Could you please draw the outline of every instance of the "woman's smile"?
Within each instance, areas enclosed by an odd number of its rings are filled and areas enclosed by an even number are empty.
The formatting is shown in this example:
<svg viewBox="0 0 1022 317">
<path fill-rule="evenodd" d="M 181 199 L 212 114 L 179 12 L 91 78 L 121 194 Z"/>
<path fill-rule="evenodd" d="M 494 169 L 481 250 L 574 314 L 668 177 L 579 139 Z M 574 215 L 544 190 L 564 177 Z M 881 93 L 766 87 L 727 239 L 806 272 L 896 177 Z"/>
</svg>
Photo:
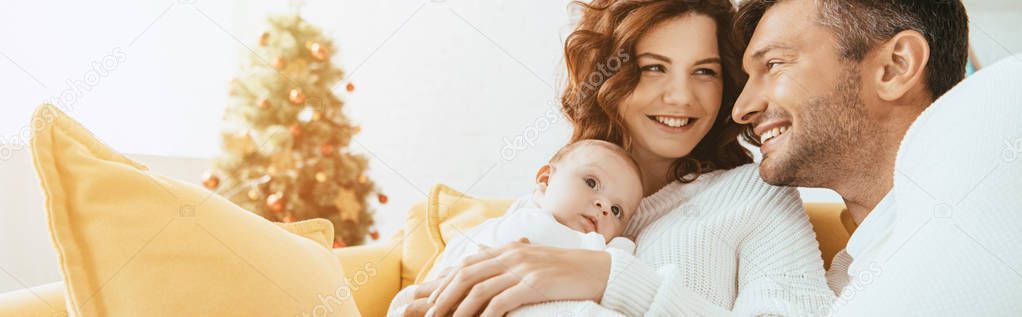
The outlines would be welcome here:
<svg viewBox="0 0 1022 317">
<path fill-rule="evenodd" d="M 652 125 L 656 126 L 656 128 L 666 133 L 673 134 L 686 132 L 696 123 L 699 118 L 686 116 L 653 115 L 646 115 Z"/>
</svg>

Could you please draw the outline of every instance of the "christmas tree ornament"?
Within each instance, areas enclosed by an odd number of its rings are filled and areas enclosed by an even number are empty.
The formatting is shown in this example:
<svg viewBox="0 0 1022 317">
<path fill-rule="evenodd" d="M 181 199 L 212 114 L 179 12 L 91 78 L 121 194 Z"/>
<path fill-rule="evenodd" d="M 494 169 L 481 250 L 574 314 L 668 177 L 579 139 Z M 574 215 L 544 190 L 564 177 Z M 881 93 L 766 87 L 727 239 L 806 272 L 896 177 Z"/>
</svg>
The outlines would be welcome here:
<svg viewBox="0 0 1022 317">
<path fill-rule="evenodd" d="M 346 86 L 346 91 L 349 92 L 353 92 L 355 89 L 355 85 L 354 87 L 353 83 L 348 83 Z"/>
<path fill-rule="evenodd" d="M 258 200 L 260 199 L 262 194 L 258 189 L 259 188 L 252 187 L 247 193 L 248 198 L 252 200 Z"/>
<path fill-rule="evenodd" d="M 307 123 L 311 121 L 314 115 L 314 110 L 310 107 L 304 107 L 297 115 L 298 122 L 299 121 L 303 123 Z"/>
<path fill-rule="evenodd" d="M 279 56 L 278 56 L 274 58 L 273 63 L 274 68 L 281 70 L 285 68 L 286 64 L 286 63 L 285 59 Z"/>
<path fill-rule="evenodd" d="M 281 218 L 282 222 L 287 223 L 295 222 L 294 221 L 294 217 L 290 215 L 286 215 Z"/>
<path fill-rule="evenodd" d="M 294 105 L 302 105 L 305 103 L 306 97 L 302 89 L 298 88 L 295 88 L 290 90 L 288 97 L 289 101 Z"/>
<path fill-rule="evenodd" d="M 260 36 L 259 41 L 259 45 L 262 46 L 267 46 L 267 45 L 269 42 L 270 35 L 269 32 L 263 32 Z"/>
<path fill-rule="evenodd" d="M 257 106 L 261 109 L 269 109 L 270 107 L 270 103 L 265 99 L 262 98 L 257 101 Z"/>
<path fill-rule="evenodd" d="M 295 138 L 297 138 L 301 136 L 302 130 L 300 125 L 298 124 L 293 124 L 289 127 L 289 131 L 291 135 Z"/>
<path fill-rule="evenodd" d="M 360 126 L 352 126 L 351 128 L 352 134 L 357 134 L 361 132 L 361 130 Z"/>
<path fill-rule="evenodd" d="M 359 184 L 366 184 L 368 181 L 368 177 L 364 174 L 362 174 L 358 176 L 357 180 Z"/>
<path fill-rule="evenodd" d="M 307 48 L 312 56 L 317 60 L 321 61 L 326 59 L 330 55 L 326 47 L 318 42 L 307 42 L 306 44 Z"/>
<path fill-rule="evenodd" d="M 315 177 L 316 181 L 321 183 L 327 181 L 328 177 L 326 173 L 324 172 L 317 172 L 315 175 Z"/>
<path fill-rule="evenodd" d="M 370 234 L 371 237 L 374 241 L 379 239 L 379 232 L 375 229 L 371 231 Z"/>
<path fill-rule="evenodd" d="M 267 207 L 273 212 L 278 213 L 283 212 L 285 205 L 283 193 L 277 192 L 268 196 L 266 202 Z"/>
<path fill-rule="evenodd" d="M 382 193 L 379 193 L 377 197 L 380 204 L 386 204 L 388 201 L 388 196 Z"/>
<path fill-rule="evenodd" d="M 319 121 L 323 118 L 323 114 L 322 112 L 318 110 L 314 110 L 311 117 L 312 121 Z"/>
<path fill-rule="evenodd" d="M 342 248 L 347 246 L 347 245 L 342 238 L 335 238 L 334 242 L 333 243 L 333 248 Z"/>
<path fill-rule="evenodd" d="M 220 184 L 220 178 L 212 171 L 208 171 L 204 174 L 202 183 L 206 189 L 213 191 L 217 189 Z"/>
<path fill-rule="evenodd" d="M 319 149 L 322 156 L 328 156 L 332 155 L 336 153 L 336 149 L 333 145 L 329 143 L 326 143 L 321 145 Z"/>
</svg>

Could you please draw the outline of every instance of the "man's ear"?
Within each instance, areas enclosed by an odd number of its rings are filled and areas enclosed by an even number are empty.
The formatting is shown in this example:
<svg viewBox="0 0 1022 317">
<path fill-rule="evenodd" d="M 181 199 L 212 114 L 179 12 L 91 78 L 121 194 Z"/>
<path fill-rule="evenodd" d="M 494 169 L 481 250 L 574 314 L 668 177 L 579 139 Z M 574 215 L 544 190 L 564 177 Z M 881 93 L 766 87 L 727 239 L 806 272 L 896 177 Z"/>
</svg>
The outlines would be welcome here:
<svg viewBox="0 0 1022 317">
<path fill-rule="evenodd" d="M 926 66 L 930 57 L 930 48 L 926 39 L 921 33 L 911 30 L 907 30 L 899 33 L 876 49 L 874 57 L 878 66 L 876 77 L 877 96 L 881 99 L 887 101 L 894 101 L 905 97 L 915 88 L 925 92 L 926 78 Z"/>
</svg>

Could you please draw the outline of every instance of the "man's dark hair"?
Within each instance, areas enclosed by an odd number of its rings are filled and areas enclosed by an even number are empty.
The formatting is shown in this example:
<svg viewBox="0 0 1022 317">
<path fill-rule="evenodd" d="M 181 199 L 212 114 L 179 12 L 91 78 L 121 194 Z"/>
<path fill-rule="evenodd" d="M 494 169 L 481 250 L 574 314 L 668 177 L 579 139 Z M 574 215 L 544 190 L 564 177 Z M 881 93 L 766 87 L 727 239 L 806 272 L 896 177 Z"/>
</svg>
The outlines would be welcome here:
<svg viewBox="0 0 1022 317">
<path fill-rule="evenodd" d="M 838 42 L 838 49 L 843 59 L 859 62 L 878 44 L 891 38 L 898 33 L 907 30 L 917 31 L 925 37 L 930 47 L 929 61 L 925 68 L 927 86 L 935 99 L 944 94 L 965 77 L 969 35 L 967 12 L 961 0 L 810 0 L 815 2 L 818 9 L 817 22 L 833 31 Z M 738 36 L 746 43 L 750 41 L 757 25 L 767 10 L 777 3 L 789 0 L 744 0 L 740 6 L 735 28 Z"/>
</svg>

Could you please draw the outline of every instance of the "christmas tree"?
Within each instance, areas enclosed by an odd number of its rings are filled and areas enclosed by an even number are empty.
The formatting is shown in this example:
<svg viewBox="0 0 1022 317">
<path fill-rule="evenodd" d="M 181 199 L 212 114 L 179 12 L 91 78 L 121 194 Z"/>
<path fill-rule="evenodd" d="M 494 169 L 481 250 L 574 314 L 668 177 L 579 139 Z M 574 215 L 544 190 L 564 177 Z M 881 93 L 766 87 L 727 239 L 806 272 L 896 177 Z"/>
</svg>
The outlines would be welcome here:
<svg viewBox="0 0 1022 317">
<path fill-rule="evenodd" d="M 335 46 L 319 30 L 296 14 L 270 17 L 268 30 L 262 33 L 248 61 L 230 84 L 230 98 L 223 117 L 222 143 L 224 153 L 217 158 L 214 168 L 204 176 L 203 184 L 239 205 L 272 221 L 287 222 L 313 218 L 326 218 L 335 225 L 335 247 L 362 244 L 367 235 L 377 240 L 369 198 L 375 195 L 380 204 L 386 203 L 387 198 L 366 175 L 367 163 L 366 157 L 347 151 L 351 138 L 361 130 L 343 114 L 344 103 L 332 90 L 333 86 L 344 79 L 344 71 L 331 62 Z M 355 91 L 351 82 L 345 86 L 348 93 Z"/>
</svg>

